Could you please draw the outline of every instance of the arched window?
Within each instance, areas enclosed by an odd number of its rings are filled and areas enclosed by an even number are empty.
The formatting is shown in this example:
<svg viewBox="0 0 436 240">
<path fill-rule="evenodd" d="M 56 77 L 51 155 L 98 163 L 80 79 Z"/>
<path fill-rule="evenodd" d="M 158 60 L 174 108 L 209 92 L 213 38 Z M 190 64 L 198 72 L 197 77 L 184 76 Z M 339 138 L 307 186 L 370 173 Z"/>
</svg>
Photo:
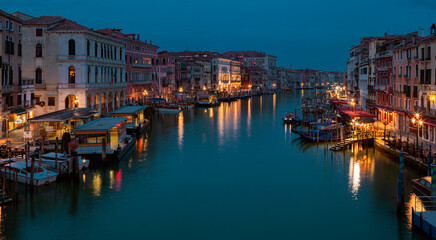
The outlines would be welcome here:
<svg viewBox="0 0 436 240">
<path fill-rule="evenodd" d="M 69 66 L 69 74 L 68 83 L 71 84 L 75 84 L 75 69 L 72 65 L 70 68 Z"/>
<path fill-rule="evenodd" d="M 98 53 L 98 45 L 99 44 L 95 43 L 95 50 L 94 48 L 95 57 L 97 57 Z"/>
<path fill-rule="evenodd" d="M 42 72 L 41 68 L 37 68 L 35 72 L 35 83 L 38 84 L 42 84 Z"/>
<path fill-rule="evenodd" d="M 115 47 L 114 50 L 114 60 L 117 60 L 117 47 Z"/>
<path fill-rule="evenodd" d="M 69 49 L 69 55 L 75 55 L 75 41 L 72 39 L 70 39 L 68 43 Z"/>
<path fill-rule="evenodd" d="M 38 43 L 37 45 L 36 43 L 35 56 L 38 57 L 42 57 L 42 44 Z"/>
<path fill-rule="evenodd" d="M 90 56 L 90 43 L 88 39 L 87 44 L 87 56 Z"/>
</svg>

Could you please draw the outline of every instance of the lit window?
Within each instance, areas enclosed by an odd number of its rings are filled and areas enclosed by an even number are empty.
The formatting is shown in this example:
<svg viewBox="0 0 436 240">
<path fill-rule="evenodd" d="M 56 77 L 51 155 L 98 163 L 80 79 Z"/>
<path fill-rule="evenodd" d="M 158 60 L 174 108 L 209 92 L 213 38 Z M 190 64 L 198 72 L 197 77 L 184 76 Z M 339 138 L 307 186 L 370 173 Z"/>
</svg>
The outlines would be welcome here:
<svg viewBox="0 0 436 240">
<path fill-rule="evenodd" d="M 68 83 L 71 84 L 75 84 L 75 69 L 72 65 L 70 68 L 69 66 L 69 79 Z"/>
</svg>

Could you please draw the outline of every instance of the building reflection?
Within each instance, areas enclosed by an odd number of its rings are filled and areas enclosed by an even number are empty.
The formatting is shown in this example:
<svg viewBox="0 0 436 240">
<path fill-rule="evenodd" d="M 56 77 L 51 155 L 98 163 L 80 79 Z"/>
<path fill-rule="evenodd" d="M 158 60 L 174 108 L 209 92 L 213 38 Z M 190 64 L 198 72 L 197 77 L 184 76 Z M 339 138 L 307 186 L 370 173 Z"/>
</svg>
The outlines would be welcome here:
<svg viewBox="0 0 436 240">
<path fill-rule="evenodd" d="M 368 154 L 368 152 L 362 151 L 364 149 L 359 149 L 357 144 L 353 146 L 353 156 L 350 157 L 349 164 L 349 174 L 348 172 L 349 180 L 349 188 L 351 193 L 354 200 L 358 200 L 358 196 L 359 190 L 361 186 L 361 182 L 363 179 L 368 180 L 372 180 L 373 178 L 375 166 L 374 161 L 374 154 Z"/>
<path fill-rule="evenodd" d="M 101 193 L 102 186 L 102 182 L 101 173 L 95 173 L 94 175 L 93 173 L 92 186 L 92 192 L 94 196 L 99 197 L 100 197 Z"/>
</svg>

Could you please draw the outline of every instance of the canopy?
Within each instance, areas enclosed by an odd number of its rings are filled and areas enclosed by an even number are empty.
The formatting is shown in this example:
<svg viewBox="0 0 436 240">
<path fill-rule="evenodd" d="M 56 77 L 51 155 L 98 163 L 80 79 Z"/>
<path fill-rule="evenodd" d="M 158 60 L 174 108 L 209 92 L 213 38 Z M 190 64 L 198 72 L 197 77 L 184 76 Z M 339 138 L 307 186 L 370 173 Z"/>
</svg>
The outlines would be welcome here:
<svg viewBox="0 0 436 240">
<path fill-rule="evenodd" d="M 339 104 L 347 104 L 347 102 L 343 100 L 332 100 L 332 103 Z"/>
<path fill-rule="evenodd" d="M 375 115 L 358 109 L 354 109 L 349 107 L 343 107 L 338 110 L 343 114 L 347 115 L 353 118 L 356 117 L 376 117 Z"/>
<path fill-rule="evenodd" d="M 379 110 L 384 111 L 390 113 L 394 112 L 394 110 L 389 108 L 381 107 L 377 107 Z"/>
</svg>

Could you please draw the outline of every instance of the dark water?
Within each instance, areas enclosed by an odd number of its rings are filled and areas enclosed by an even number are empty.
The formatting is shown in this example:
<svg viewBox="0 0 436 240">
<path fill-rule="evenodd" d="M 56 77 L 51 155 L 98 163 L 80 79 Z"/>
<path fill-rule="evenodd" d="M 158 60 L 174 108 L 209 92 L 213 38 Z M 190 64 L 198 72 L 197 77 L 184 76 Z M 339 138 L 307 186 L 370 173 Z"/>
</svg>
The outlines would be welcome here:
<svg viewBox="0 0 436 240">
<path fill-rule="evenodd" d="M 242 100 L 211 109 L 197 109 L 178 115 L 160 115 L 155 117 L 152 129 L 145 138 L 140 140 L 129 158 L 117 164 L 88 170 L 80 179 L 80 184 L 62 183 L 42 188 L 34 195 L 21 195 L 18 206 L 10 205 L 1 210 L 1 235 L 8 239 L 94 239 L 98 238 L 119 239 L 137 238 L 146 239 L 401 239 L 420 238 L 419 234 L 411 232 L 408 217 L 398 220 L 396 213 L 396 184 L 399 164 L 373 149 L 336 154 L 325 150 L 323 145 L 317 146 L 306 143 L 290 132 L 290 128 L 281 125 L 281 118 L 285 112 L 294 110 L 300 103 L 301 93 L 288 93 Z M 412 203 L 410 196 L 410 179 L 420 176 L 416 171 L 406 169 L 406 183 L 407 201 Z"/>
</svg>

